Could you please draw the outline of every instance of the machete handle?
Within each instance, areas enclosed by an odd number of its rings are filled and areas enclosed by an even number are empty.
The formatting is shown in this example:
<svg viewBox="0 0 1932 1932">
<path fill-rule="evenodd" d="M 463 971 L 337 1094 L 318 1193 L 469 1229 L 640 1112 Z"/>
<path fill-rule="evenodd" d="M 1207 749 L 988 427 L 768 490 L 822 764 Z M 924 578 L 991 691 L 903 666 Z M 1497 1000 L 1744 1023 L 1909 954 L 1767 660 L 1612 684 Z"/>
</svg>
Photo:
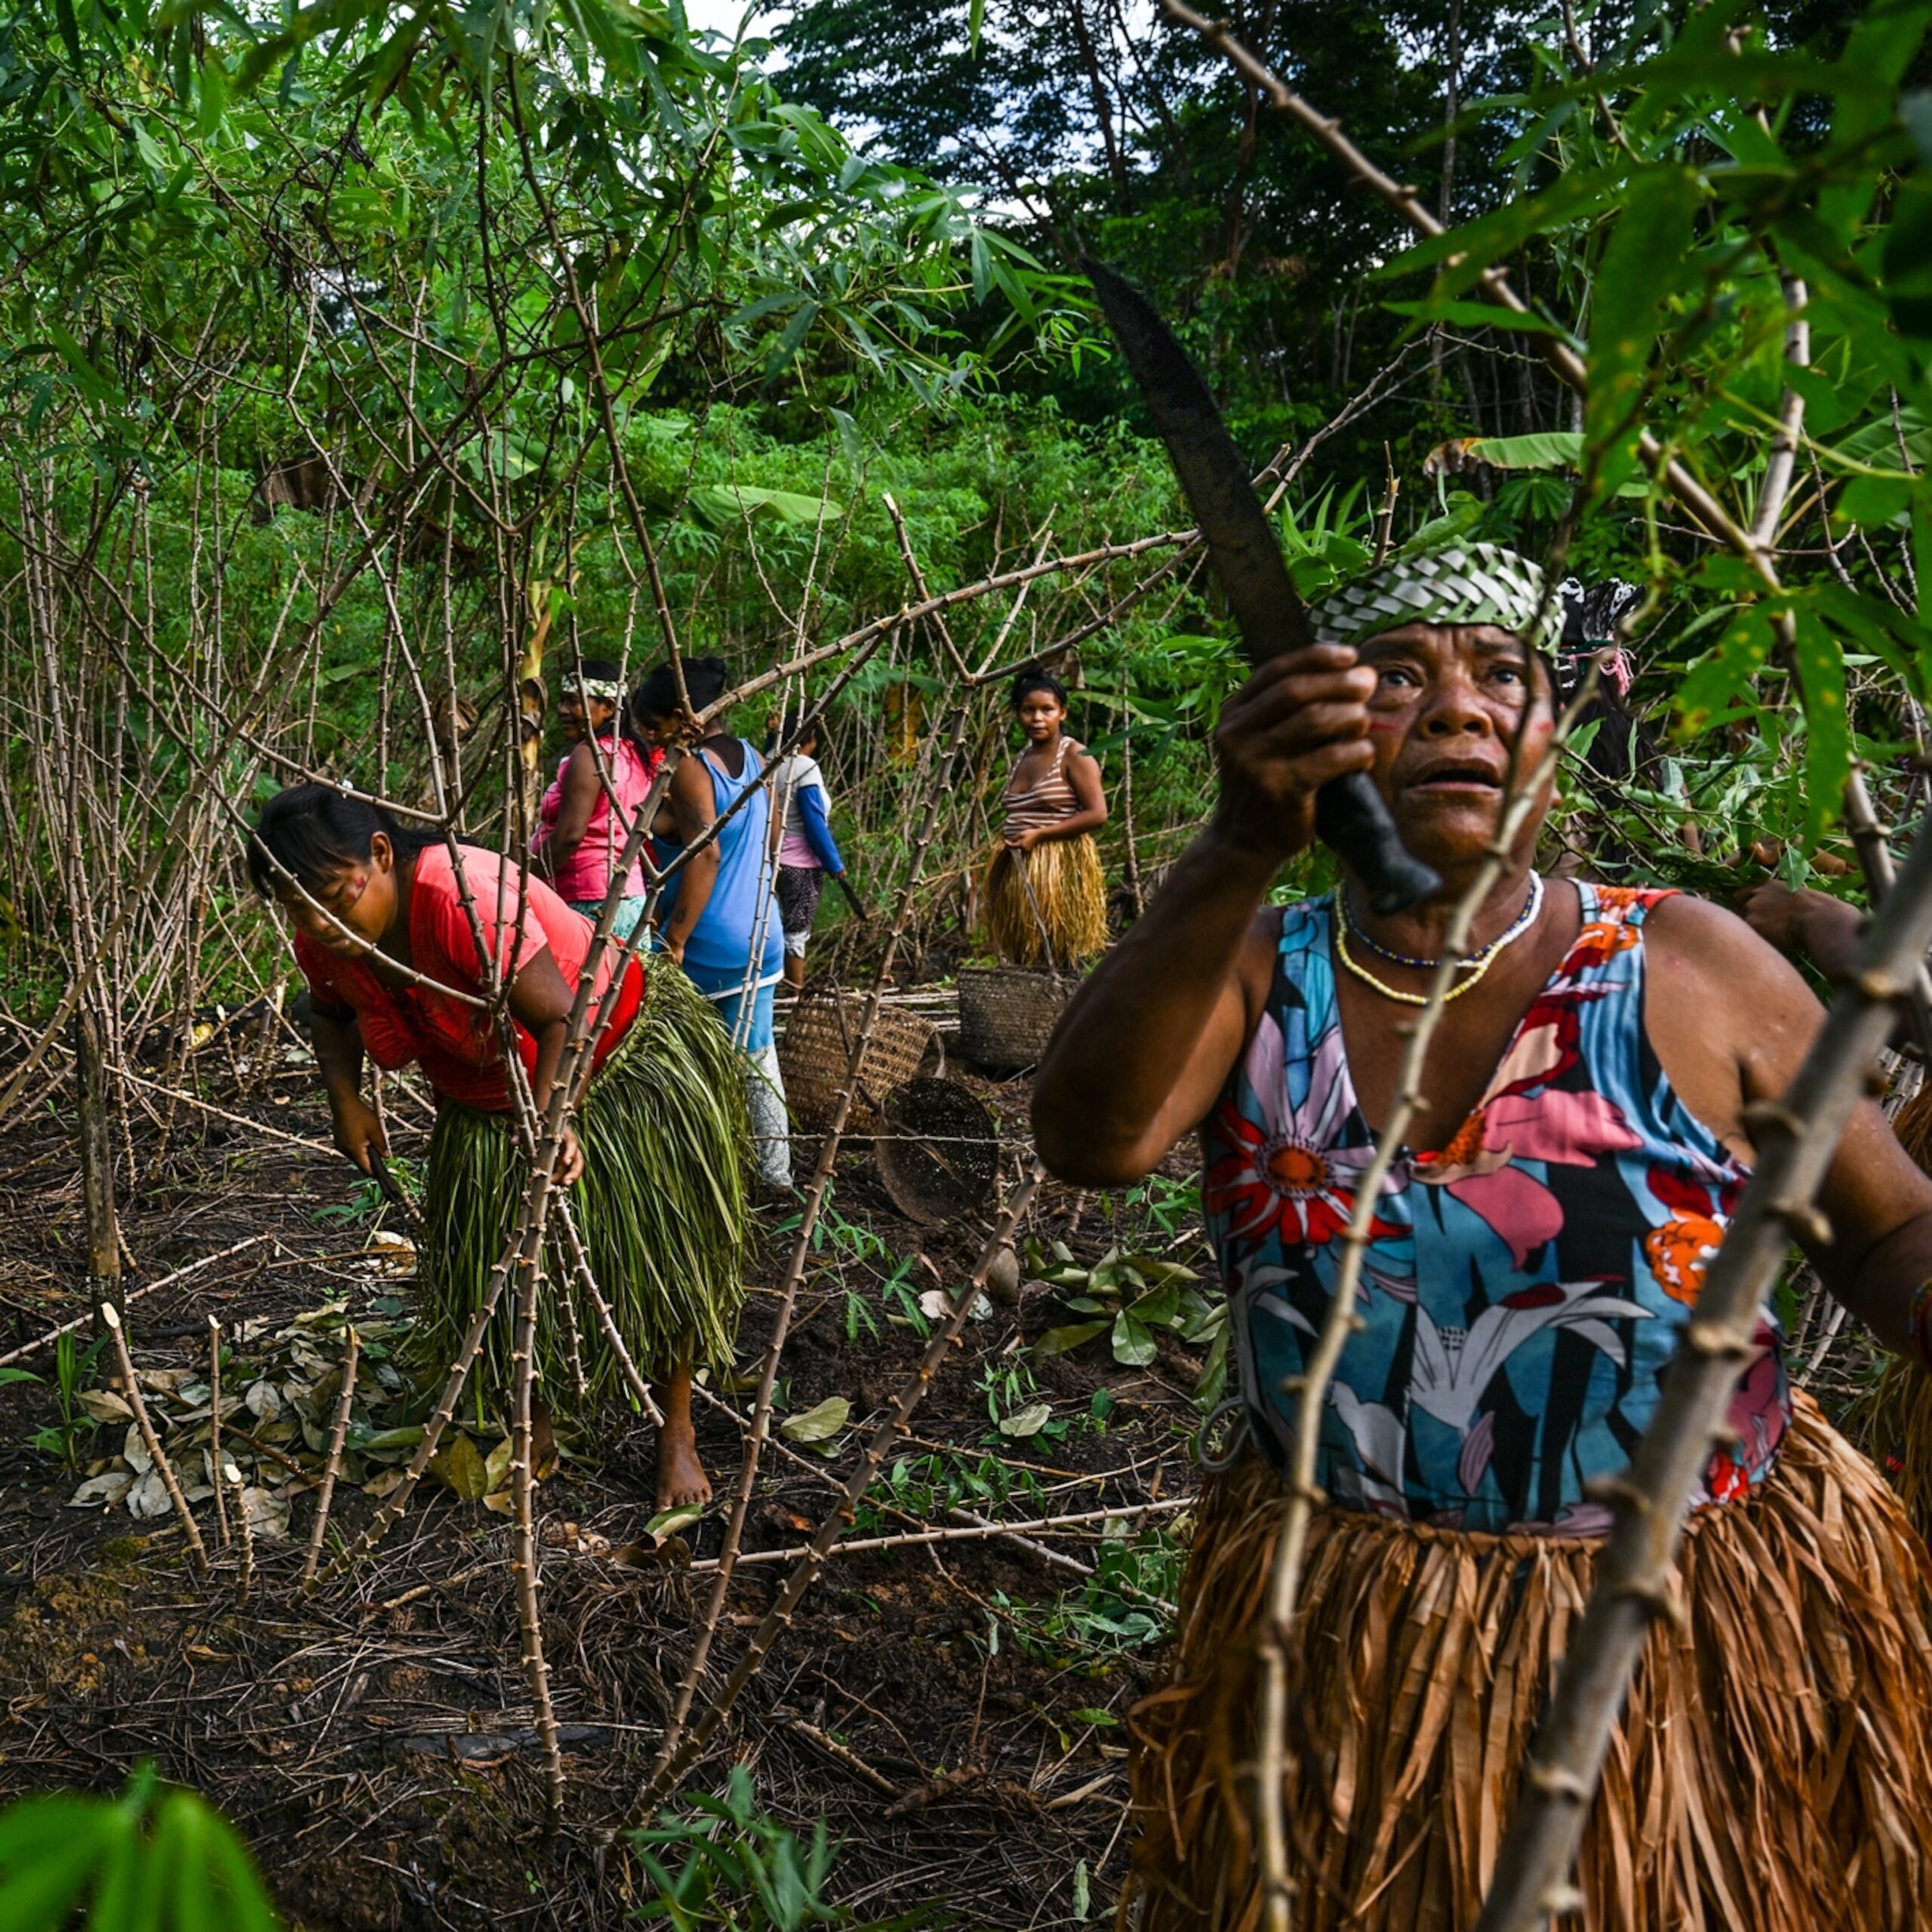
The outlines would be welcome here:
<svg viewBox="0 0 1932 1932">
<path fill-rule="evenodd" d="M 1435 871 L 1406 850 L 1387 805 L 1366 773 L 1356 771 L 1328 783 L 1316 795 L 1315 821 L 1318 834 L 1362 880 L 1372 911 L 1386 915 L 1404 910 L 1439 891 L 1442 881 Z"/>
</svg>

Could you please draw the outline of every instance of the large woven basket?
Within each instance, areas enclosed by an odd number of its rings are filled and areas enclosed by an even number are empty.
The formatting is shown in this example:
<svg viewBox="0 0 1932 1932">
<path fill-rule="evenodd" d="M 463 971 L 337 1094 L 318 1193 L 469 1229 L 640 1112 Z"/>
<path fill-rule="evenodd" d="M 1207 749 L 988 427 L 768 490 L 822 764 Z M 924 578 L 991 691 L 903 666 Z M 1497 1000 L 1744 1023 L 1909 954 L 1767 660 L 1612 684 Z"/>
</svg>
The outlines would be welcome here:
<svg viewBox="0 0 1932 1932">
<path fill-rule="evenodd" d="M 887 1097 L 877 1127 L 873 1152 L 880 1177 L 895 1204 L 911 1219 L 934 1226 L 974 1215 L 984 1207 L 997 1179 L 999 1153 L 997 1123 L 986 1106 L 961 1084 L 947 1079 L 915 1078 Z"/>
<path fill-rule="evenodd" d="M 808 994 L 793 1009 L 779 1045 L 780 1063 L 790 1110 L 798 1124 L 809 1132 L 827 1128 L 848 1075 L 866 1003 L 866 996 L 852 993 Z M 945 1058 L 937 1029 L 931 1020 L 904 1008 L 881 1004 L 860 1065 L 848 1130 L 870 1132 L 885 1094 L 908 1079 L 942 1070 Z"/>
<path fill-rule="evenodd" d="M 960 1055 L 970 1064 L 990 1072 L 1008 1073 L 1031 1067 L 1040 1060 L 1056 1023 L 1080 982 L 1077 975 L 1002 966 L 992 968 L 961 968 L 958 976 L 960 1023 L 958 1045 Z"/>
</svg>

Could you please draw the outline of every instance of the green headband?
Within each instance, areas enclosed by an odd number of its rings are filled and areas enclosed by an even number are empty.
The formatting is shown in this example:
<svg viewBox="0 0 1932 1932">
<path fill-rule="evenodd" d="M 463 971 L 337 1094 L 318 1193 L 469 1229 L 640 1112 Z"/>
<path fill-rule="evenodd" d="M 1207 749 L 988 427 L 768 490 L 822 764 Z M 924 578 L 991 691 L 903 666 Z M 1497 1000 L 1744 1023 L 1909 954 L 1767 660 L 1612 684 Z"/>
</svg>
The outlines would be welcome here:
<svg viewBox="0 0 1932 1932">
<path fill-rule="evenodd" d="M 1408 624 L 1493 626 L 1513 633 L 1533 649 L 1549 651 L 1561 633 L 1563 613 L 1560 598 L 1545 595 L 1543 574 L 1539 567 L 1504 547 L 1488 543 L 1454 543 L 1416 555 L 1395 556 L 1334 589 L 1311 608 L 1311 626 L 1319 641 L 1352 644 Z"/>
</svg>

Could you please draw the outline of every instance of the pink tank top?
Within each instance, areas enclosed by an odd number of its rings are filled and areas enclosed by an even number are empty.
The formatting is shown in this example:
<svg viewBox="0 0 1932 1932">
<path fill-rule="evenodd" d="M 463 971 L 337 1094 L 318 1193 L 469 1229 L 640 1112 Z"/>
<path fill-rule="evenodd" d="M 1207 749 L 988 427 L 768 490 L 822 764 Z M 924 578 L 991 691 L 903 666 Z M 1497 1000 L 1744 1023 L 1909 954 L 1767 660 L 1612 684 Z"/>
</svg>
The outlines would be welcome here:
<svg viewBox="0 0 1932 1932">
<path fill-rule="evenodd" d="M 656 750 L 648 760 L 628 738 L 614 735 L 597 741 L 600 755 L 608 763 L 608 790 L 601 785 L 585 836 L 554 880 L 555 891 L 567 902 L 602 901 L 608 889 L 612 869 L 623 851 L 635 814 L 647 795 L 663 752 Z M 533 851 L 540 851 L 553 838 L 561 811 L 563 780 L 570 759 L 567 754 L 540 803 L 539 827 L 533 841 Z M 623 891 L 626 897 L 642 897 L 646 889 L 641 865 L 635 860 L 626 876 Z M 614 792 L 620 811 L 614 816 L 611 808 L 611 792 Z"/>
</svg>

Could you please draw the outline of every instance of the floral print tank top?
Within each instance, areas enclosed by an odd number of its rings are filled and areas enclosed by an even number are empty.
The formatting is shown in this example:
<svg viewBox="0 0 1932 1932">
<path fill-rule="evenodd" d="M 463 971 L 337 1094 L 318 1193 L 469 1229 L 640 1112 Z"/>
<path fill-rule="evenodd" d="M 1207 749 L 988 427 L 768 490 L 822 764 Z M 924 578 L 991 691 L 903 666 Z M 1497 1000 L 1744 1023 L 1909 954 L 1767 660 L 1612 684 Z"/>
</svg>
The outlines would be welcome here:
<svg viewBox="0 0 1932 1932">
<path fill-rule="evenodd" d="M 1401 1152 L 1378 1199 L 1351 1334 L 1323 1414 L 1316 1481 L 1337 1502 L 1454 1528 L 1598 1536 L 1610 1512 L 1588 1494 L 1593 1479 L 1625 1469 L 1658 1401 L 1660 1378 L 1690 1313 L 1748 1172 L 1681 1101 L 1661 1069 L 1643 1026 L 1644 918 L 1664 894 L 1581 885 L 1583 928 L 1560 967 L 1525 1013 L 1482 1099 L 1451 1141 L 1435 1153 Z M 1284 1385 L 1300 1374 L 1331 1298 L 1358 1186 L 1374 1150 L 1346 1064 L 1336 997 L 1331 899 L 1287 908 L 1267 1009 L 1204 1131 L 1204 1207 L 1231 1308 L 1246 1404 L 1256 1438 L 1278 1463 L 1291 1440 L 1295 1404 Z M 1776 1317 L 1765 1309 L 1729 1416 L 1735 1441 L 1712 1457 L 1700 1502 L 1728 1500 L 1768 1473 L 1791 1414 Z"/>
</svg>

